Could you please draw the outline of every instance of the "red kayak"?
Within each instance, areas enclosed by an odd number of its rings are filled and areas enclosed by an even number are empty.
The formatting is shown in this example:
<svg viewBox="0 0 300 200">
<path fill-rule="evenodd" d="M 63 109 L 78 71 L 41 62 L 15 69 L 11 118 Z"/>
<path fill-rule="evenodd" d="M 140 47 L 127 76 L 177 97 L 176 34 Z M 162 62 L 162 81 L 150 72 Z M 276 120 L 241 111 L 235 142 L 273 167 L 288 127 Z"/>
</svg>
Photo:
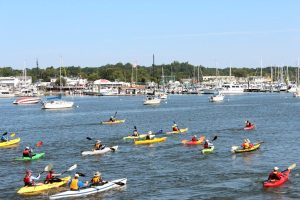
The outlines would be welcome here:
<svg viewBox="0 0 300 200">
<path fill-rule="evenodd" d="M 289 177 L 290 171 L 289 169 L 286 170 L 281 173 L 283 174 L 280 179 L 281 180 L 276 180 L 268 181 L 270 180 L 263 182 L 263 186 L 266 187 L 277 187 L 283 184 L 287 181 Z"/>
<path fill-rule="evenodd" d="M 252 125 L 248 127 L 244 127 L 244 130 L 251 130 L 255 128 L 255 124 L 250 124 Z"/>
</svg>

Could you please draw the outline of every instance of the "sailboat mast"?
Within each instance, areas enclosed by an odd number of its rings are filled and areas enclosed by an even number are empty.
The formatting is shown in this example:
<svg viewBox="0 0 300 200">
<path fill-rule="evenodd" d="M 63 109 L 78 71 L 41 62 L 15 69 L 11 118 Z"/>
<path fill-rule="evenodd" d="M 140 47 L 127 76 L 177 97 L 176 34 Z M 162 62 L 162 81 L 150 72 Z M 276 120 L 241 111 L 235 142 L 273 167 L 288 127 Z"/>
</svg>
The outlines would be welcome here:
<svg viewBox="0 0 300 200">
<path fill-rule="evenodd" d="M 261 59 L 261 63 L 260 61 L 261 69 L 260 76 L 262 80 L 262 57 Z"/>
<path fill-rule="evenodd" d="M 62 90 L 61 77 L 61 69 L 63 61 L 62 62 L 62 58 L 61 56 L 61 60 L 60 73 L 60 95 L 62 95 Z"/>
<path fill-rule="evenodd" d="M 298 56 L 297 65 L 297 81 L 296 82 L 298 87 L 299 77 L 299 58 Z"/>
</svg>

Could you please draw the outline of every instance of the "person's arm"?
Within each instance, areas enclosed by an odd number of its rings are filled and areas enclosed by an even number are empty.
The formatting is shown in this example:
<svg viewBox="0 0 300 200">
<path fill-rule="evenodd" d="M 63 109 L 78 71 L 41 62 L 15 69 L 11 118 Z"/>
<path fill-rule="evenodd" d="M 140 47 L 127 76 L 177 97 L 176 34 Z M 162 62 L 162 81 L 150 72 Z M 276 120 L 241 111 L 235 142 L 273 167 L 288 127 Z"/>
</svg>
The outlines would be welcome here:
<svg viewBox="0 0 300 200">
<path fill-rule="evenodd" d="M 81 188 L 85 186 L 85 185 L 82 181 L 78 181 L 78 185 L 77 183 L 79 189 L 80 188 Z"/>
<path fill-rule="evenodd" d="M 57 173 L 59 174 L 52 174 L 52 176 L 61 176 L 61 173 Z"/>
<path fill-rule="evenodd" d="M 37 177 L 31 176 L 31 180 L 39 180 L 40 178 L 40 173 Z"/>
</svg>

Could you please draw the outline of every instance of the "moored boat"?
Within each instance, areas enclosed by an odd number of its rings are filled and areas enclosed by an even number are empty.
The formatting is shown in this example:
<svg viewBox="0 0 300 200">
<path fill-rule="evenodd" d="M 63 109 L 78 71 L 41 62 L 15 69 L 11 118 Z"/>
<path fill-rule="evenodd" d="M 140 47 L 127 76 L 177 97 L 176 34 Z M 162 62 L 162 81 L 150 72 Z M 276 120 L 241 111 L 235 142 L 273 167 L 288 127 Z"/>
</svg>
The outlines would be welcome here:
<svg viewBox="0 0 300 200">
<path fill-rule="evenodd" d="M 148 95 L 144 101 L 144 105 L 157 105 L 161 103 L 161 99 L 153 95 L 149 95 L 149 97 Z"/>
<path fill-rule="evenodd" d="M 70 191 L 67 191 L 56 194 L 50 196 L 49 199 L 56 199 L 67 198 L 85 196 L 97 193 L 106 191 L 112 189 L 120 187 L 126 185 L 127 181 L 127 178 L 122 178 L 124 179 L 119 179 L 111 181 L 108 182 L 100 186 L 97 186 L 83 189 Z"/>
<path fill-rule="evenodd" d="M 21 97 L 17 99 L 12 103 L 15 104 L 36 104 L 40 102 L 41 100 L 41 98 L 37 97 Z"/>
</svg>

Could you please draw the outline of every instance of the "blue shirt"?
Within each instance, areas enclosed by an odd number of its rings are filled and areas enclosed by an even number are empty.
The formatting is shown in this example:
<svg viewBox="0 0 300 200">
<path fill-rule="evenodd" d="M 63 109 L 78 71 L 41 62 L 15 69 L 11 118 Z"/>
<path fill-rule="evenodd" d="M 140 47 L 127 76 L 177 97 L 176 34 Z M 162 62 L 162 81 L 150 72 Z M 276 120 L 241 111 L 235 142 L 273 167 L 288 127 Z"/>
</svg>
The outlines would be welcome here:
<svg viewBox="0 0 300 200">
<path fill-rule="evenodd" d="M 85 184 L 81 181 L 79 179 L 77 184 L 78 188 L 80 188 L 84 187 Z M 69 188 L 72 180 L 72 179 L 68 182 L 68 186 Z"/>
<path fill-rule="evenodd" d="M 7 137 L 3 135 L 2 134 L 1 141 L 8 141 L 8 137 Z"/>
</svg>

